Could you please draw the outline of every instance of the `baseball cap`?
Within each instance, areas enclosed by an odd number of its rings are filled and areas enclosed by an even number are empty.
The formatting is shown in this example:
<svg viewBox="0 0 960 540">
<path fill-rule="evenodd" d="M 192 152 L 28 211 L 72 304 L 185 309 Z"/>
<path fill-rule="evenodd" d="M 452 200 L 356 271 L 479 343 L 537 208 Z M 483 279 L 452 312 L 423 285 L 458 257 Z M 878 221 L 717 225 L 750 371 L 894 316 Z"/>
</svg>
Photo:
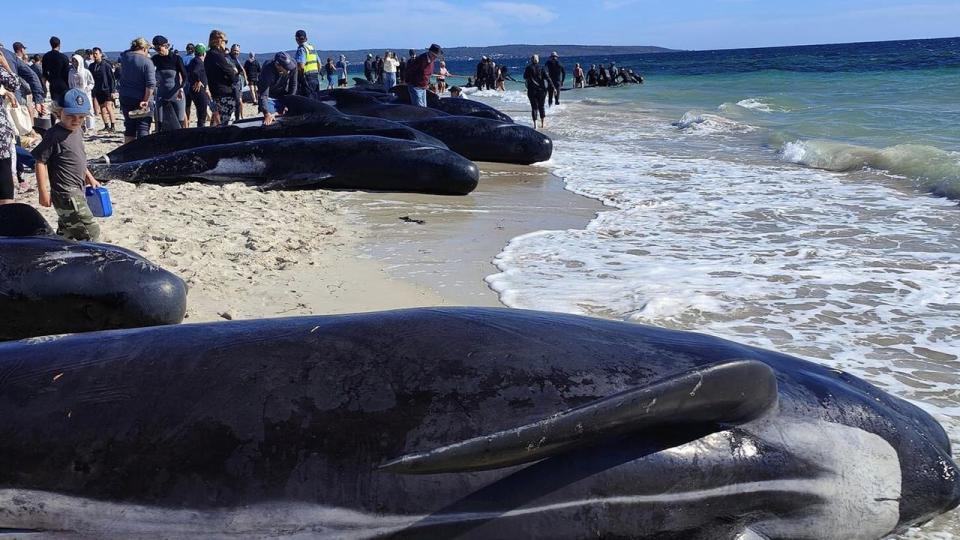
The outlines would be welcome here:
<svg viewBox="0 0 960 540">
<path fill-rule="evenodd" d="M 301 29 L 296 31 L 295 36 L 297 38 L 306 38 L 307 36 L 306 32 L 305 31 Z"/>
<path fill-rule="evenodd" d="M 75 88 L 70 90 L 65 94 L 63 112 L 67 114 L 78 115 L 90 115 L 91 111 L 91 106 L 86 94 L 81 89 Z"/>
<path fill-rule="evenodd" d="M 206 53 L 207 49 L 206 45 L 201 44 L 197 44 L 194 48 L 194 53 L 198 56 L 202 56 Z"/>
<path fill-rule="evenodd" d="M 159 49 L 161 46 L 170 44 L 167 38 L 161 35 L 157 35 L 153 37 L 152 43 L 154 49 Z"/>
<path fill-rule="evenodd" d="M 555 51 L 553 51 L 550 56 L 553 57 L 557 57 L 559 56 L 557 52 Z"/>
</svg>

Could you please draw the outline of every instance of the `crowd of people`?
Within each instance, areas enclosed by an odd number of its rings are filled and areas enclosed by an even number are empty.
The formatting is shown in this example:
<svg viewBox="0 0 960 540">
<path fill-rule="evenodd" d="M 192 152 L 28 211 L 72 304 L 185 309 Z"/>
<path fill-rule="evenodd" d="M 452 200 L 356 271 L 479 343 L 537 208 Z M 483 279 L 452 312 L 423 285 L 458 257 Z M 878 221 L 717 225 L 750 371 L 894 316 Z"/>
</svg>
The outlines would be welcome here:
<svg viewBox="0 0 960 540">
<path fill-rule="evenodd" d="M 14 43 L 12 52 L 0 45 L 0 76 L 5 114 L 0 115 L 0 204 L 14 201 L 15 177 L 20 179 L 18 145 L 37 147 L 22 159 L 35 161 L 41 205 L 54 206 L 61 218 L 60 228 L 78 239 L 96 239 L 95 224 L 82 198 L 76 194 L 86 185 L 99 185 L 86 168 L 81 135 L 96 133 L 95 115 L 101 118 L 106 131 L 117 131 L 117 105 L 123 121 L 124 143 L 151 133 L 197 126 L 225 126 L 243 118 L 244 88 L 249 88 L 249 100 L 257 105 L 267 126 L 283 111 L 281 97 L 292 95 L 320 98 L 324 79 L 327 89 L 348 86 L 350 63 L 344 54 L 335 62 L 330 56 L 322 64 L 304 29 L 295 31 L 296 53 L 280 51 L 262 65 L 251 51 L 244 61 L 239 43 L 230 44 L 225 31 L 211 30 L 206 44 L 188 43 L 181 55 L 164 36 L 156 35 L 150 42 L 137 36 L 114 63 L 107 59 L 100 47 L 78 50 L 69 57 L 61 51 L 61 42 L 56 36 L 49 38 L 50 50 L 43 55 L 29 53 L 21 42 Z M 406 84 L 412 105 L 427 107 L 427 91 L 443 93 L 452 74 L 440 58 L 444 52 L 435 43 L 421 54 L 411 48 L 405 58 L 388 49 L 382 56 L 368 53 L 363 63 L 363 80 L 389 91 L 398 84 Z M 537 55 L 532 56 L 523 74 L 534 124 L 543 128 L 547 106 L 558 105 L 568 75 L 556 51 L 542 65 Z M 578 63 L 573 70 L 574 88 L 642 83 L 642 77 L 611 63 L 609 67 L 593 65 L 586 74 Z M 465 86 L 504 91 L 506 80 L 514 81 L 507 66 L 484 56 Z M 460 87 L 449 87 L 451 97 L 461 97 Z"/>
</svg>

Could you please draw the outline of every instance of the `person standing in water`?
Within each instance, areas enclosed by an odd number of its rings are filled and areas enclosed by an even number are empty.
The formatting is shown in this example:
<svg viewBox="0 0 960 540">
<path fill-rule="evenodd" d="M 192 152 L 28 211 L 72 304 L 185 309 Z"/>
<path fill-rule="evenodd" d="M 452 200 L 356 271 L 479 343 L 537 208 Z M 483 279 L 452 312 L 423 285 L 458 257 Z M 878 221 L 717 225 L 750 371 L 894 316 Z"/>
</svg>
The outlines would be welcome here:
<svg viewBox="0 0 960 540">
<path fill-rule="evenodd" d="M 547 104 L 551 106 L 555 104 L 559 105 L 560 90 L 563 86 L 566 76 L 564 67 L 560 64 L 558 54 L 555 50 L 551 55 L 550 59 L 544 64 L 551 82 L 551 88 L 548 92 L 548 99 Z"/>
<path fill-rule="evenodd" d="M 524 78 L 526 85 L 528 98 L 531 106 L 531 111 L 534 127 L 536 127 L 536 123 L 539 115 L 541 129 L 545 127 L 545 101 L 548 91 L 553 88 L 553 84 L 545 69 L 540 64 L 539 55 L 533 55 L 530 62 L 524 72 Z"/>
</svg>

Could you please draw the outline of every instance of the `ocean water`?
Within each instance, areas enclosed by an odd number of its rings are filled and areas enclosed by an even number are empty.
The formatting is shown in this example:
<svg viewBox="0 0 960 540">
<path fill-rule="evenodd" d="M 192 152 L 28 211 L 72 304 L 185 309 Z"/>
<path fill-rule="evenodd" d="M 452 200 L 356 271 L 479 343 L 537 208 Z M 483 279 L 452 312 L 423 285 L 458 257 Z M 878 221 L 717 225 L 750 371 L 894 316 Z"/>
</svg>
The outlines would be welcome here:
<svg viewBox="0 0 960 540">
<path fill-rule="evenodd" d="M 960 39 L 892 43 L 626 56 L 612 59 L 645 74 L 645 86 L 564 91 L 561 106 L 548 109 L 547 130 L 555 139 L 555 157 L 541 165 L 563 178 L 569 190 L 603 201 L 607 208 L 582 229 L 536 232 L 513 239 L 494 260 L 500 271 L 486 279 L 507 306 L 582 314 L 698 331 L 781 351 L 847 370 L 923 407 L 944 424 L 955 445 L 960 444 L 960 91 Z M 502 94 L 486 91 L 475 96 L 530 124 L 529 107 L 519 84 Z M 960 538 L 960 523 L 955 512 L 907 535 L 911 538 Z M 577 60 L 586 65 L 611 59 L 564 59 L 569 69 Z M 508 62 L 519 75 L 522 61 Z"/>
</svg>

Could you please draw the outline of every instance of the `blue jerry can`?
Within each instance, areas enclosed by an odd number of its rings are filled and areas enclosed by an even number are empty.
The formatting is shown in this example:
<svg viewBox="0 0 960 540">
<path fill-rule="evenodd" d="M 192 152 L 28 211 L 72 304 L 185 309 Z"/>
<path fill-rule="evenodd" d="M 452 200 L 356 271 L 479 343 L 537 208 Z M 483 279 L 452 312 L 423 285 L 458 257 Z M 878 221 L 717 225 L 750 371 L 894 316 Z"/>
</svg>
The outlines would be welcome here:
<svg viewBox="0 0 960 540">
<path fill-rule="evenodd" d="M 85 192 L 86 201 L 94 217 L 110 217 L 112 214 L 112 205 L 109 193 L 107 189 L 103 187 L 94 188 L 87 185 Z"/>
</svg>

